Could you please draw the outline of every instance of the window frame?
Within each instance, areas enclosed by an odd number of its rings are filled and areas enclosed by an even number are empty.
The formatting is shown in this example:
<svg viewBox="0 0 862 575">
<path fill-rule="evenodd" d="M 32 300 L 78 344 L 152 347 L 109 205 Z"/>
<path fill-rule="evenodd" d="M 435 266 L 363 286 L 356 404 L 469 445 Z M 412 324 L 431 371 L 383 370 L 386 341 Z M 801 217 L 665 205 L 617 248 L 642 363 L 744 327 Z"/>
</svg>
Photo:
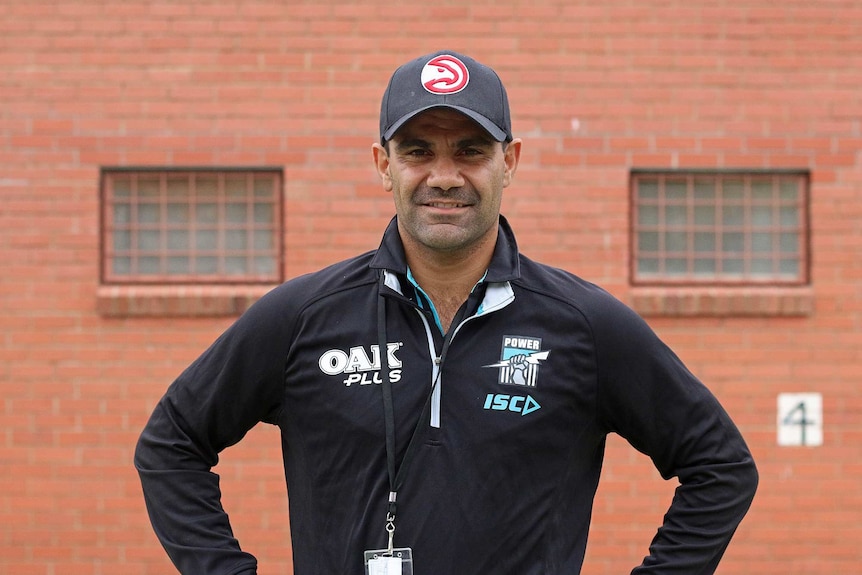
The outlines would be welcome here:
<svg viewBox="0 0 862 575">
<path fill-rule="evenodd" d="M 120 167 L 101 167 L 100 172 L 99 271 L 101 284 L 118 286 L 153 285 L 171 286 L 182 285 L 256 285 L 281 283 L 284 279 L 284 168 L 271 166 L 205 167 L 124 166 Z M 114 176 L 157 176 L 159 180 L 159 200 L 155 203 L 165 215 L 167 201 L 166 182 L 169 177 L 186 176 L 195 181 L 201 176 L 216 176 L 218 180 L 215 202 L 220 213 L 227 199 L 224 184 L 225 177 L 240 175 L 251 177 L 259 174 L 267 174 L 273 177 L 272 195 L 267 197 L 273 210 L 272 221 L 274 271 L 270 273 L 230 275 L 224 272 L 211 274 L 171 274 L 163 269 L 157 274 L 139 274 L 120 275 L 110 271 L 114 251 L 111 245 L 114 231 L 112 209 L 114 205 L 114 190 L 108 187 Z M 258 228 L 248 220 L 236 228 L 247 232 L 267 228 L 270 224 Z M 154 250 L 160 259 L 170 256 L 169 252 L 163 241 L 158 250 Z M 169 229 L 168 221 L 159 221 L 157 228 L 161 233 Z M 220 234 L 227 229 L 225 221 L 219 221 L 215 229 Z M 247 246 L 244 250 L 246 257 L 253 257 L 256 248 Z M 255 193 L 253 189 L 246 190 L 245 203 L 255 203 L 253 195 L 249 197 L 248 192 Z M 225 257 L 223 245 L 216 256 L 221 266 Z M 189 258 L 196 250 L 190 245 L 185 253 Z M 130 223 L 130 229 L 136 228 L 141 222 Z M 195 225 L 190 219 L 187 229 L 192 230 Z M 132 247 L 130 253 L 140 251 Z M 189 205 L 193 205 L 193 199 L 189 198 Z"/>
<path fill-rule="evenodd" d="M 631 286 L 702 287 L 716 286 L 721 287 L 789 287 L 810 285 L 811 273 L 810 172 L 805 169 L 660 169 L 637 168 L 630 171 L 629 184 L 630 217 L 629 228 L 629 277 Z M 638 183 L 645 178 L 658 178 L 661 182 L 670 179 L 685 179 L 688 193 L 692 188 L 695 178 L 712 178 L 717 186 L 725 179 L 744 179 L 744 193 L 741 205 L 748 210 L 753 204 L 750 193 L 752 180 L 771 178 L 797 179 L 799 193 L 794 205 L 799 209 L 799 220 L 795 231 L 799 232 L 797 261 L 799 266 L 799 272 L 795 277 L 786 279 L 773 275 L 761 277 L 752 276 L 748 268 L 754 252 L 747 241 L 744 250 L 739 253 L 746 271 L 737 278 L 730 275 L 717 274 L 698 278 L 690 267 L 685 275 L 647 275 L 639 272 L 639 262 L 644 253 L 639 251 L 638 234 L 642 229 L 638 221 L 639 210 L 643 205 L 638 196 Z M 689 237 L 686 242 L 686 262 L 694 257 L 694 245 Z M 741 226 L 743 236 L 747 238 L 754 229 L 749 220 Z M 709 228 L 718 236 L 724 228 L 723 224 L 717 222 Z M 695 202 L 694 197 L 687 193 L 685 201 L 688 209 Z M 659 248 L 654 252 L 666 261 L 668 251 Z M 655 204 L 663 207 L 665 198 L 660 192 Z M 719 212 L 724 204 L 717 198 L 713 204 Z M 686 222 L 686 229 L 694 225 L 691 220 Z M 719 254 L 720 247 L 716 246 L 712 254 Z M 666 227 L 658 232 L 667 232 Z M 775 208 L 774 199 L 771 205 Z"/>
</svg>

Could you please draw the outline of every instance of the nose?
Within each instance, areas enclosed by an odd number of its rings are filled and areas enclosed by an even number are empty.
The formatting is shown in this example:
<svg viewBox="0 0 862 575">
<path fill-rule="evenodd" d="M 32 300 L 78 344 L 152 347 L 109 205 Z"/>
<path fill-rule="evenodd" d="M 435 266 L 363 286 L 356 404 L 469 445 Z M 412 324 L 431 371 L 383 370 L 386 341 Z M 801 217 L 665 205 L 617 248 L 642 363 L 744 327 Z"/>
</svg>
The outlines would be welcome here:
<svg viewBox="0 0 862 575">
<path fill-rule="evenodd" d="M 457 162 L 454 158 L 443 155 L 438 155 L 434 160 L 430 167 L 429 173 L 426 182 L 429 187 L 440 189 L 444 191 L 454 188 L 458 188 L 463 186 L 465 182 Z"/>
</svg>

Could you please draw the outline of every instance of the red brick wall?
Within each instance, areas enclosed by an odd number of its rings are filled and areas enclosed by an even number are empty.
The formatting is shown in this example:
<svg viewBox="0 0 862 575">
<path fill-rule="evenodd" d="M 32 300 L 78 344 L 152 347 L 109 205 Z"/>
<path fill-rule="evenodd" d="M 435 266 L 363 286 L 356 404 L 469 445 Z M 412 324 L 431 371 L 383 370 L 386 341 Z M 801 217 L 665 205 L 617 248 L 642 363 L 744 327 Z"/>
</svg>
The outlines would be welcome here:
<svg viewBox="0 0 862 575">
<path fill-rule="evenodd" d="M 423 3 L 216 1 L 113 2 L 92 0 L 0 2 L 0 462 L 0 572 L 19 575 L 158 574 L 174 572 L 149 527 L 131 459 L 136 436 L 166 385 L 231 321 L 231 317 L 122 317 L 99 313 L 112 296 L 99 289 L 99 167 L 104 166 L 275 165 L 285 169 L 288 278 L 374 246 L 393 209 L 371 167 L 370 143 L 376 138 L 379 98 L 391 70 L 403 60 L 443 46 L 467 52 L 497 68 L 509 86 L 515 132 L 525 140 L 521 169 L 503 204 L 527 254 L 601 283 L 628 302 L 675 294 L 641 294 L 628 285 L 628 170 L 635 167 L 807 168 L 811 170 L 812 287 L 767 297 L 803 299 L 804 314 L 770 315 L 770 300 L 739 314 L 650 315 L 647 319 L 721 399 L 748 437 L 762 471 L 759 496 L 726 555 L 721 574 L 830 574 L 859 572 L 862 556 L 862 173 L 862 4 L 854 0 L 525 2 Z M 612 438 L 596 510 L 585 575 L 622 574 L 639 562 L 673 493 L 645 458 Z M 290 572 L 289 532 L 276 429 L 261 426 L 224 455 L 218 469 L 236 533 L 269 574 Z M 825 445 L 814 448 L 776 447 L 776 394 L 818 391 L 824 396 Z M 747 301 L 751 293 L 718 294 Z"/>
</svg>

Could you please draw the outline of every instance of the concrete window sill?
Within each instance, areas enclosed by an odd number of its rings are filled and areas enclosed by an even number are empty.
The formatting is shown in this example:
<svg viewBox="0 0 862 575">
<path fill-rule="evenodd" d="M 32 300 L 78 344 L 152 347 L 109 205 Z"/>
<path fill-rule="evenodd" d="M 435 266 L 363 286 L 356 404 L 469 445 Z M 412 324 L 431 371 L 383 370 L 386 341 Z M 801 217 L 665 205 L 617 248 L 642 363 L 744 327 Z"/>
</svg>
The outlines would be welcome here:
<svg viewBox="0 0 862 575">
<path fill-rule="evenodd" d="M 688 317 L 698 316 L 715 317 L 804 317 L 814 314 L 814 300 L 813 291 L 810 286 L 791 287 L 757 286 L 733 287 L 710 287 L 691 286 L 687 287 L 633 287 L 630 293 L 630 302 L 633 309 L 643 316 Z"/>
<path fill-rule="evenodd" d="M 97 309 L 100 315 L 107 317 L 212 317 L 241 315 L 249 306 L 266 293 L 276 285 L 228 285 L 224 286 L 198 285 L 147 286 L 103 285 L 98 288 L 97 297 Z"/>
</svg>

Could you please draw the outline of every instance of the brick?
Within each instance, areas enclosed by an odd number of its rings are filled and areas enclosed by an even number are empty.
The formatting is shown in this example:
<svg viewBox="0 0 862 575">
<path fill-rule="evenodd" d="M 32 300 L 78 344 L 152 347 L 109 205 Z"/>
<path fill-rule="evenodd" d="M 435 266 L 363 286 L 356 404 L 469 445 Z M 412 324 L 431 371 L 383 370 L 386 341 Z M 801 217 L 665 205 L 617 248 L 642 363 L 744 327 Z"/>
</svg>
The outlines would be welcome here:
<svg viewBox="0 0 862 575">
<path fill-rule="evenodd" d="M 136 436 L 167 384 L 259 294 L 202 289 L 181 295 L 164 291 L 114 292 L 99 286 L 99 167 L 128 165 L 273 165 L 285 167 L 286 273 L 292 277 L 376 245 L 393 209 L 369 163 L 382 85 L 401 58 L 443 45 L 459 46 L 496 66 L 508 85 L 516 132 L 525 139 L 521 168 L 503 203 L 526 253 L 598 281 L 640 311 L 725 404 L 744 431 L 761 466 L 762 490 L 724 558 L 722 574 L 853 573 L 862 559 L 858 546 L 862 491 L 852 477 L 858 476 L 862 299 L 860 157 L 859 34 L 862 10 L 855 2 L 673 5 L 657 3 L 534 4 L 525 12 L 511 2 L 465 7 L 453 3 L 399 7 L 402 26 L 394 35 L 384 7 L 345 3 L 205 2 L 108 3 L 85 0 L 58 4 L 23 2 L 0 5 L 3 116 L 0 120 L 0 256 L 3 262 L 0 376 L 3 386 L 0 474 L 0 487 L 0 573 L 164 573 L 173 569 L 149 528 L 130 456 Z M 663 295 L 628 285 L 628 174 L 631 167 L 802 168 L 811 170 L 812 287 L 786 291 L 722 288 L 707 296 L 689 288 Z M 584 574 L 626 573 L 640 561 L 672 493 L 645 458 L 614 437 L 610 438 Z M 290 549 L 276 429 L 254 430 L 219 466 L 242 543 L 259 554 L 262 571 L 290 572 Z M 775 446 L 775 395 L 813 389 L 825 394 L 826 446 L 795 450 Z"/>
</svg>

